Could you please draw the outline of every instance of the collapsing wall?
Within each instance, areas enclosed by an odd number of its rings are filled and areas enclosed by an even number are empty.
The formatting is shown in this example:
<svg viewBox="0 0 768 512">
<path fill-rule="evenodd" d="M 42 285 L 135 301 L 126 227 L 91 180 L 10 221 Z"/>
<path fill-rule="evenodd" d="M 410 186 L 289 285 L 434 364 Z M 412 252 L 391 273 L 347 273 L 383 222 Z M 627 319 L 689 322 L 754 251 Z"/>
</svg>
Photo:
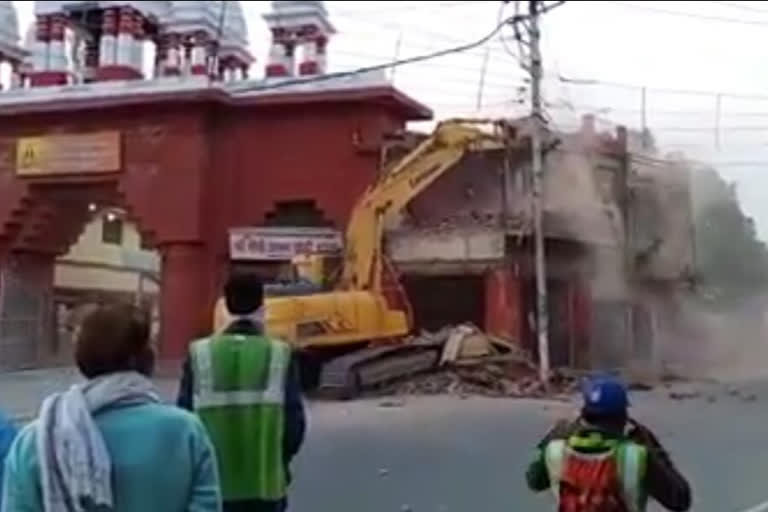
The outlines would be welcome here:
<svg viewBox="0 0 768 512">
<path fill-rule="evenodd" d="M 547 242 L 547 266 L 550 309 L 550 343 L 555 363 L 605 367 L 620 366 L 633 359 L 652 360 L 652 339 L 659 326 L 653 315 L 660 298 L 670 296 L 691 260 L 690 205 L 683 197 L 688 191 L 687 181 L 670 165 L 644 169 L 627 150 L 629 136 L 623 128 L 615 134 L 596 134 L 588 119 L 579 133 L 556 134 L 557 146 L 547 153 L 544 183 L 544 229 Z M 491 270 L 508 268 L 520 291 L 514 304 L 518 309 L 518 333 L 527 340 L 535 339 L 535 295 L 531 234 L 530 167 L 526 157 L 513 161 L 505 173 L 503 155 L 486 154 L 466 159 L 412 202 L 403 221 L 388 231 L 388 250 L 402 272 L 426 275 L 485 275 L 488 281 Z M 659 217 L 649 226 L 651 213 Z"/>
</svg>

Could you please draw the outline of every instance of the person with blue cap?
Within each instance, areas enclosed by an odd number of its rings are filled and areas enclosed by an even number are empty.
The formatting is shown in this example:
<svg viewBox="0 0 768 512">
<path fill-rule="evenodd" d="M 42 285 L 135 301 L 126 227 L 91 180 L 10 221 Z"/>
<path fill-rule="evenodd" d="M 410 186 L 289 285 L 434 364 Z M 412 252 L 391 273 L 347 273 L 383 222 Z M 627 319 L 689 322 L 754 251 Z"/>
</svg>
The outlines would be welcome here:
<svg viewBox="0 0 768 512">
<path fill-rule="evenodd" d="M 536 492 L 551 490 L 554 494 L 560 512 L 644 512 L 649 496 L 672 512 L 684 512 L 690 509 L 692 500 L 690 487 L 686 479 L 678 472 L 664 448 L 650 429 L 628 416 L 629 401 L 626 387 L 619 378 L 609 375 L 598 375 L 585 380 L 582 390 L 583 405 L 580 416 L 574 421 L 560 421 L 539 444 L 534 461 L 529 466 L 526 477 L 529 488 Z"/>
</svg>

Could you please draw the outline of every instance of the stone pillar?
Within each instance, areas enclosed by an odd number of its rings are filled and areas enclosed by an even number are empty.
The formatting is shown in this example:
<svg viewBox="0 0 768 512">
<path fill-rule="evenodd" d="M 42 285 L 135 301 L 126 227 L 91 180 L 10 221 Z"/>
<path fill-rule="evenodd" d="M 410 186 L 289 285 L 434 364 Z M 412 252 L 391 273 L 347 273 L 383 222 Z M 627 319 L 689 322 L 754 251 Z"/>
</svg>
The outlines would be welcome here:
<svg viewBox="0 0 768 512">
<path fill-rule="evenodd" d="M 38 16 L 35 23 L 36 36 L 31 48 L 32 58 L 32 64 L 33 72 L 41 72 L 49 70 L 49 48 L 51 21 L 49 16 Z"/>
<path fill-rule="evenodd" d="M 159 77 L 163 76 L 164 65 L 167 58 L 168 50 L 168 36 L 158 36 L 153 41 L 155 45 L 155 60 L 153 66 L 153 73 L 154 77 Z"/>
<path fill-rule="evenodd" d="M 162 268 L 160 306 L 160 358 L 168 360 L 179 359 L 185 356 L 188 344 L 209 330 L 213 315 L 212 308 L 209 308 L 211 301 L 208 296 L 209 272 L 205 247 L 200 244 L 172 243 L 161 246 L 162 258 Z"/>
<path fill-rule="evenodd" d="M 134 15 L 133 10 L 129 7 L 124 7 L 119 10 L 119 18 L 116 43 L 116 60 L 115 64 L 122 67 L 132 67 L 133 63 L 133 50 L 134 40 L 133 36 L 134 28 Z"/>
<path fill-rule="evenodd" d="M 104 14 L 101 52 L 106 52 L 106 55 L 101 55 L 100 64 L 96 78 L 101 81 L 118 80 L 132 80 L 144 78 L 141 72 L 141 66 L 136 67 L 137 50 L 135 46 L 137 33 L 143 22 L 140 13 L 129 7 L 123 7 L 119 9 L 107 9 Z M 140 18 L 141 22 L 137 23 Z"/>
<path fill-rule="evenodd" d="M 118 10 L 113 8 L 111 9 L 106 9 L 103 14 L 102 27 L 102 34 L 100 39 L 99 62 L 99 67 L 102 68 L 112 66 L 116 63 L 117 32 L 118 28 Z"/>
<path fill-rule="evenodd" d="M 194 34 L 190 51 L 190 74 L 195 75 L 205 75 L 208 73 L 207 66 L 207 62 L 209 38 L 207 33 L 203 31 L 199 31 Z"/>
<path fill-rule="evenodd" d="M 327 40 L 324 36 L 319 35 L 301 44 L 304 50 L 303 55 L 303 60 L 299 66 L 299 74 L 303 76 L 314 75 L 320 74 L 325 72 L 325 51 Z"/>
<path fill-rule="evenodd" d="M 11 61 L 10 63 L 11 67 L 10 86 L 11 89 L 15 89 L 23 87 L 23 80 L 20 61 Z"/>
<path fill-rule="evenodd" d="M 485 277 L 485 331 L 493 335 L 522 344 L 523 340 L 523 326 L 522 281 L 515 268 L 510 266 L 489 270 Z"/>
<path fill-rule="evenodd" d="M 32 68 L 29 72 L 30 80 L 30 85 L 34 87 L 43 86 L 66 85 L 68 76 L 67 60 L 64 50 L 64 31 L 66 20 L 62 15 L 57 14 L 52 16 L 39 16 L 36 21 L 36 38 L 31 48 L 32 56 L 31 60 Z"/>
<path fill-rule="evenodd" d="M 218 68 L 219 68 L 219 78 L 226 82 L 234 81 L 236 79 L 234 71 L 236 63 L 232 57 L 225 57 L 220 60 Z"/>
<path fill-rule="evenodd" d="M 242 64 L 240 68 L 240 78 L 244 80 L 250 79 L 249 78 L 249 66 L 246 64 Z"/>
<path fill-rule="evenodd" d="M 64 52 L 64 32 L 66 20 L 62 15 L 56 14 L 51 16 L 40 16 L 36 22 L 36 39 L 32 48 L 32 69 L 30 73 L 30 86 L 46 86 L 65 85 L 68 81 L 67 58 Z"/>
<path fill-rule="evenodd" d="M 91 81 L 95 79 L 97 70 L 99 66 L 99 57 L 100 47 L 99 40 L 94 37 L 85 40 L 85 51 L 83 76 L 86 81 Z"/>
<path fill-rule="evenodd" d="M 316 39 L 315 43 L 316 47 L 316 56 L 315 54 L 319 74 L 325 74 L 327 70 L 327 52 L 328 38 L 325 36 L 321 36 Z"/>
<path fill-rule="evenodd" d="M 265 74 L 267 78 L 290 76 L 294 75 L 294 45 L 290 38 L 290 34 L 284 28 L 272 28 L 272 40 L 267 65 L 265 70 Z"/>
<path fill-rule="evenodd" d="M 141 75 L 143 75 L 144 59 L 144 46 L 145 40 L 144 17 L 140 12 L 136 11 L 134 13 L 133 26 L 133 42 L 130 66 L 136 70 Z"/>
<path fill-rule="evenodd" d="M 163 76 L 176 76 L 180 74 L 182 61 L 182 52 L 181 37 L 179 34 L 171 33 L 164 37 L 164 50 L 165 58 L 163 62 Z"/>
<path fill-rule="evenodd" d="M 65 42 L 64 44 L 65 35 L 66 19 L 63 14 L 56 14 L 51 17 L 50 26 L 49 59 L 48 69 L 53 72 L 68 73 L 68 59 L 65 50 Z"/>
</svg>

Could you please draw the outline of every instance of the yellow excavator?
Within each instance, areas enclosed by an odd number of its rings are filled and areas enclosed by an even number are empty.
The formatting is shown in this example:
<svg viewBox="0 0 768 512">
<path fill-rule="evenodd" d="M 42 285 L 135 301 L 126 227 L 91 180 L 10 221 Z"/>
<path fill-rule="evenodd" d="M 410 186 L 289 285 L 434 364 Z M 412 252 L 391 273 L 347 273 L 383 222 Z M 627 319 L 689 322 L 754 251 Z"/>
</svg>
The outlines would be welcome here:
<svg viewBox="0 0 768 512">
<path fill-rule="evenodd" d="M 324 354 L 319 383 L 320 390 L 335 391 L 347 397 L 359 390 L 403 375 L 425 370 L 437 363 L 438 347 L 422 344 L 411 344 L 401 341 L 412 329 L 407 298 L 403 293 L 400 308 L 393 305 L 382 288 L 385 261 L 383 247 L 383 227 L 388 219 L 400 212 L 408 203 L 470 152 L 519 149 L 522 145 L 516 138 L 514 129 L 503 121 L 457 119 L 440 122 L 432 134 L 408 154 L 388 169 L 364 193 L 353 210 L 346 230 L 340 275 L 330 291 L 292 295 L 266 295 L 264 311 L 265 332 L 292 344 L 301 351 Z M 327 257 L 320 255 L 304 255 L 293 260 L 294 274 L 315 282 L 328 282 L 329 276 Z M 223 299 L 218 299 L 213 326 L 217 332 L 230 322 Z"/>
</svg>

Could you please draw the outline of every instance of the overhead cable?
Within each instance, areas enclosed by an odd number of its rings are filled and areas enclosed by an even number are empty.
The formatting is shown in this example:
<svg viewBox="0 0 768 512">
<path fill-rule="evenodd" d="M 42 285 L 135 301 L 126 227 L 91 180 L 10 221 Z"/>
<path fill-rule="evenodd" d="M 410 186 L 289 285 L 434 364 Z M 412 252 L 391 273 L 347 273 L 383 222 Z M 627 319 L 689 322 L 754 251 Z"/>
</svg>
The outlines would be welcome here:
<svg viewBox="0 0 768 512">
<path fill-rule="evenodd" d="M 329 73 L 310 77 L 289 79 L 268 83 L 262 83 L 250 85 L 232 90 L 239 93 L 256 91 L 273 90 L 298 85 L 327 81 L 335 79 L 349 77 L 367 73 L 389 69 L 395 67 L 434 59 L 445 56 L 464 52 L 480 46 L 491 40 L 505 25 L 517 23 L 528 16 L 512 16 L 502 21 L 490 32 L 478 40 L 469 43 L 433 52 L 402 59 L 398 59 L 382 64 L 360 67 L 353 70 Z"/>
</svg>

